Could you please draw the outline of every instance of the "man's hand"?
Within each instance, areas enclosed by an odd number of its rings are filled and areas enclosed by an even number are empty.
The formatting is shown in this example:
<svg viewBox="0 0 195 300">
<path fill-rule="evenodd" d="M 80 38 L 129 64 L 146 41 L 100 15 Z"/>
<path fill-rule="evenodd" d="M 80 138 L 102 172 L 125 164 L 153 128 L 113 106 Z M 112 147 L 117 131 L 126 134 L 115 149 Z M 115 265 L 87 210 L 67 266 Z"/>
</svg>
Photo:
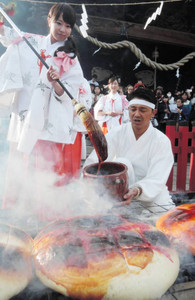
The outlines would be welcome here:
<svg viewBox="0 0 195 300">
<path fill-rule="evenodd" d="M 132 200 L 136 197 L 138 193 L 138 189 L 136 188 L 131 188 L 131 190 L 130 188 L 126 194 L 125 194 L 123 198 L 125 199 L 123 202 L 123 204 L 128 205 L 130 204 Z"/>
<path fill-rule="evenodd" d="M 123 197 L 124 200 L 118 203 L 117 206 L 122 205 L 128 205 L 130 204 L 132 200 L 137 198 L 141 195 L 142 191 L 141 187 L 132 187 L 134 188 L 130 188 L 128 191 Z"/>
</svg>

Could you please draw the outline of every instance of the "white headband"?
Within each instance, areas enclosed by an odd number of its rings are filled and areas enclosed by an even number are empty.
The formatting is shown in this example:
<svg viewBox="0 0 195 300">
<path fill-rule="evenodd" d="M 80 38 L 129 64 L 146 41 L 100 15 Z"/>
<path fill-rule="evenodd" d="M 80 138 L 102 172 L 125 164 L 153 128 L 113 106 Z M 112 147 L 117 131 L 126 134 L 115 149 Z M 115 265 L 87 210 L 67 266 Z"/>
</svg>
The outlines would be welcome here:
<svg viewBox="0 0 195 300">
<path fill-rule="evenodd" d="M 134 98 L 135 99 L 131 100 L 130 99 L 129 106 L 138 104 L 147 106 L 153 109 L 155 108 L 155 104 L 152 103 L 148 101 L 142 99 Z"/>
</svg>

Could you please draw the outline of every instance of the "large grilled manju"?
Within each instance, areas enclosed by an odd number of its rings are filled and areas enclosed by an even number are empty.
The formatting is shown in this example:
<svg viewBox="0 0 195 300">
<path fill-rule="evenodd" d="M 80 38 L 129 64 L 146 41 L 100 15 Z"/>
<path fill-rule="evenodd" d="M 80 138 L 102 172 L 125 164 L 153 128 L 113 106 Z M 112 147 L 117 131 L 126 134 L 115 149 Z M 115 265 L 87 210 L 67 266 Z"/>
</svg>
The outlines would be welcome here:
<svg viewBox="0 0 195 300">
<path fill-rule="evenodd" d="M 156 227 L 158 228 L 167 235 L 169 239 L 173 242 L 175 246 L 180 248 L 180 250 L 183 249 L 189 250 L 194 256 L 195 254 L 195 204 L 184 204 L 174 208 L 160 217 L 157 221 L 156 223 Z"/>
<path fill-rule="evenodd" d="M 96 299 L 94 300 L 107 299 L 123 300 L 130 299 L 155 299 L 161 297 L 174 282 L 177 277 L 179 270 L 179 261 L 177 253 L 171 246 L 169 241 L 165 235 L 157 229 L 149 224 L 139 223 L 134 223 L 118 215 L 101 215 L 103 216 L 86 217 L 79 217 L 53 222 L 43 229 L 34 239 L 34 254 L 33 252 L 36 273 L 40 280 L 48 287 L 66 296 L 76 299 Z"/>
<path fill-rule="evenodd" d="M 32 259 L 32 252 L 33 240 L 28 234 L 21 230 L 17 228 L 7 224 L 0 223 L 0 300 L 7 300 L 16 295 L 20 293 L 23 289 L 27 287 L 32 277 L 32 267 L 31 263 Z"/>
</svg>

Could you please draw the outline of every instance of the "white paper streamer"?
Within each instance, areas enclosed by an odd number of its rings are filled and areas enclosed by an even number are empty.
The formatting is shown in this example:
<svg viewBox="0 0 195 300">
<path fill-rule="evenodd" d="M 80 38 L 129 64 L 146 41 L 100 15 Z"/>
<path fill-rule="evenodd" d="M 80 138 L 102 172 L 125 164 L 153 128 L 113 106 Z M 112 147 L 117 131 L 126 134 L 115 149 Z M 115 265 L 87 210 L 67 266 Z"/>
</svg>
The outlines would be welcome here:
<svg viewBox="0 0 195 300">
<path fill-rule="evenodd" d="M 179 70 L 180 72 L 179 67 L 176 71 L 176 77 L 179 78 L 180 77 L 180 73 Z"/>
<path fill-rule="evenodd" d="M 82 24 L 79 28 L 84 38 L 86 38 L 88 36 L 87 31 L 89 29 L 87 25 L 88 21 L 88 17 L 85 6 L 86 5 L 82 4 L 82 8 L 83 12 L 81 15 L 81 22 Z"/>
<path fill-rule="evenodd" d="M 153 16 L 149 17 L 144 27 L 144 31 L 150 23 L 154 20 L 156 19 L 157 15 L 160 15 L 161 13 L 164 2 L 162 0 L 161 3 L 159 7 L 157 9 L 152 15 Z"/>
<path fill-rule="evenodd" d="M 140 60 L 135 66 L 133 70 L 135 70 L 140 66 L 141 62 Z"/>
<path fill-rule="evenodd" d="M 93 56 L 94 55 L 101 50 L 101 47 L 97 49 L 97 51 L 96 49 L 92 55 Z"/>
</svg>

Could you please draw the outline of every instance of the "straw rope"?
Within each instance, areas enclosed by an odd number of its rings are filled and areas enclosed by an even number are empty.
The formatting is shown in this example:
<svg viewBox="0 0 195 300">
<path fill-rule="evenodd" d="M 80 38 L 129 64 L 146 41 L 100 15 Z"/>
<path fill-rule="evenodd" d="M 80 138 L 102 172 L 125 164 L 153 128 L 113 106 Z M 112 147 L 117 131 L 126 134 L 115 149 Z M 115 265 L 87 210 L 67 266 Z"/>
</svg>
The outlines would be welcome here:
<svg viewBox="0 0 195 300">
<path fill-rule="evenodd" d="M 102 42 L 97 39 L 87 35 L 86 39 L 94 44 L 100 48 L 103 48 L 113 50 L 111 49 L 129 48 L 140 61 L 149 67 L 163 71 L 168 71 L 180 68 L 182 66 L 186 63 L 188 62 L 195 57 L 195 52 L 192 52 L 188 54 L 180 60 L 174 63 L 168 64 L 164 64 L 158 63 L 150 59 L 144 54 L 142 52 L 135 44 L 129 41 L 125 40 L 119 42 L 113 43 L 108 43 Z M 29 2 L 49 3 L 51 4 L 52 2 L 43 1 L 25 0 L 20 0 L 18 1 Z M 78 26 L 75 23 L 75 28 L 80 34 L 82 36 L 81 32 Z M 167 2 L 175 2 L 180 1 L 182 0 L 164 0 Z M 4 3 L 0 2 L 0 6 L 1 5 L 5 7 Z M 155 1 L 158 2 L 160 1 Z M 68 3 L 71 4 L 73 3 Z"/>
<path fill-rule="evenodd" d="M 102 42 L 97 39 L 87 35 L 86 39 L 94 44 L 100 48 L 111 49 L 109 50 L 116 49 L 125 48 L 125 47 L 130 49 L 140 61 L 149 67 L 163 71 L 168 71 L 172 70 L 177 69 L 192 59 L 195 58 L 195 52 L 192 52 L 188 54 L 180 60 L 174 63 L 168 64 L 164 64 L 158 63 L 146 57 L 142 52 L 135 44 L 131 42 L 126 40 L 114 43 L 108 43 Z M 81 32 L 78 26 L 76 25 L 75 24 L 75 28 L 80 34 L 82 36 Z"/>
</svg>

